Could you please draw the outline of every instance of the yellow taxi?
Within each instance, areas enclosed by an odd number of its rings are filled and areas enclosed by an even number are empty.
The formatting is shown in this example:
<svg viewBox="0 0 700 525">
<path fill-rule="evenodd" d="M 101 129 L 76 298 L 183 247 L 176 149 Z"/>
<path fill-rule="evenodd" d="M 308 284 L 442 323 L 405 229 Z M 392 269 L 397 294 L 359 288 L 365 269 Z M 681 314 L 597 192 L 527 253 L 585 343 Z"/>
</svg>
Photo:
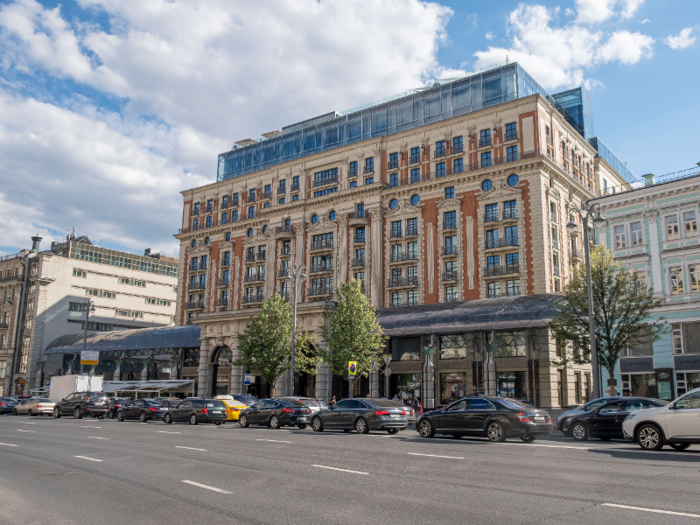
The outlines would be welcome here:
<svg viewBox="0 0 700 525">
<path fill-rule="evenodd" d="M 217 396 L 217 399 L 219 399 L 226 405 L 227 409 L 227 421 L 238 421 L 241 411 L 247 408 L 246 404 L 242 402 L 234 400 L 232 396 Z"/>
</svg>

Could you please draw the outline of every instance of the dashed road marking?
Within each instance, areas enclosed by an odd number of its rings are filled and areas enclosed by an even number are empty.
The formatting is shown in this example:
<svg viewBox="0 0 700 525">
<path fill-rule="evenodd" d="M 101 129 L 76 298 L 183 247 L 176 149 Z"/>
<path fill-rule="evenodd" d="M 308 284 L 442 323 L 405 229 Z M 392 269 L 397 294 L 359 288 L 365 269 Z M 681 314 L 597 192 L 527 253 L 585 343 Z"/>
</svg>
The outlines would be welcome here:
<svg viewBox="0 0 700 525">
<path fill-rule="evenodd" d="M 208 451 L 205 449 L 197 448 L 182 446 L 175 446 L 175 448 L 185 449 L 189 450 L 200 451 Z"/>
<path fill-rule="evenodd" d="M 654 513 L 681 516 L 697 518 L 700 518 L 700 514 L 696 514 L 664 510 L 622 505 L 618 504 L 607 503 L 603 503 L 602 506 L 632 510 Z"/>
<path fill-rule="evenodd" d="M 95 439 L 108 440 L 110 439 L 106 437 L 96 436 L 89 436 L 86 438 L 91 439 Z"/>
<path fill-rule="evenodd" d="M 232 492 L 199 483 L 193 481 L 187 480 L 182 480 L 182 482 L 187 484 L 201 488 L 220 493 L 225 494 L 232 494 Z"/>
<path fill-rule="evenodd" d="M 14 444 L 4 443 L 0 443 L 0 446 L 14 447 L 18 447 L 18 445 Z"/>
<path fill-rule="evenodd" d="M 17 429 L 18 432 L 30 433 L 34 433 L 34 431 L 33 430 Z"/>
<path fill-rule="evenodd" d="M 157 431 L 157 433 L 175 434 L 179 434 L 182 432 L 176 431 Z"/>
<path fill-rule="evenodd" d="M 357 471 L 326 466 L 318 465 L 310 465 L 313 467 L 320 468 L 337 471 L 356 474 L 363 475 L 369 475 L 369 473 L 367 472 Z"/>
<path fill-rule="evenodd" d="M 425 454 L 419 453 L 408 453 L 408 455 L 421 456 L 431 457 L 449 459 L 463 460 L 465 458 L 463 457 L 446 456 L 442 455 Z"/>
<path fill-rule="evenodd" d="M 96 462 L 103 462 L 103 460 L 84 456 L 73 456 L 76 458 L 88 460 Z"/>
<path fill-rule="evenodd" d="M 102 427 L 100 426 L 81 426 L 81 428 L 98 428 L 98 429 Z"/>
<path fill-rule="evenodd" d="M 256 441 L 257 441 L 276 442 L 277 443 L 289 443 L 291 444 L 293 442 L 287 441 L 278 440 L 264 439 L 256 439 Z"/>
</svg>

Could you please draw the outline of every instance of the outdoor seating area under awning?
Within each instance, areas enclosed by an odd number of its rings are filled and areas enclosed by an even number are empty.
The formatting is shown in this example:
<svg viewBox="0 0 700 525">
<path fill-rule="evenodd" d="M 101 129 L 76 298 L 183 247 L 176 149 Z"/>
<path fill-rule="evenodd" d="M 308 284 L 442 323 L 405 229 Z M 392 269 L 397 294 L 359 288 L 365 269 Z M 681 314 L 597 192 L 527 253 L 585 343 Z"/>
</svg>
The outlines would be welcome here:
<svg viewBox="0 0 700 525">
<path fill-rule="evenodd" d="M 150 381 L 107 381 L 103 382 L 103 391 L 107 393 L 132 393 L 137 394 L 141 393 L 156 394 L 160 395 L 165 392 L 169 394 L 182 393 L 187 393 L 194 395 L 194 380 L 152 380 Z"/>
</svg>

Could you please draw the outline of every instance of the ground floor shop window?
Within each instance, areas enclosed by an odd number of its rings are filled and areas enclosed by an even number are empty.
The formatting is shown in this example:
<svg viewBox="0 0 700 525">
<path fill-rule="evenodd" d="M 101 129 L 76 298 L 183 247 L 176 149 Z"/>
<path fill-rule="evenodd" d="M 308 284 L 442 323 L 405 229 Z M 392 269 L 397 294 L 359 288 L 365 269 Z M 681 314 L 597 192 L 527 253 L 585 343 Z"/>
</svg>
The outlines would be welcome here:
<svg viewBox="0 0 700 525">
<path fill-rule="evenodd" d="M 623 395 L 631 391 L 632 396 L 658 398 L 658 391 L 655 374 L 651 373 L 652 374 L 622 374 L 622 383 Z"/>
<path fill-rule="evenodd" d="M 511 372 L 501 372 L 497 373 L 497 391 L 500 396 L 505 398 L 526 399 L 526 394 L 525 390 L 526 382 L 526 373 L 523 371 L 515 371 Z"/>
<path fill-rule="evenodd" d="M 216 380 L 215 395 L 228 395 L 230 386 L 230 376 L 217 376 Z"/>
<path fill-rule="evenodd" d="M 462 397 L 466 396 L 466 374 L 462 373 L 442 373 L 440 377 L 441 400 L 443 404 L 448 404 Z"/>
<path fill-rule="evenodd" d="M 411 404 L 420 402 L 421 398 L 421 373 L 415 374 L 396 374 L 396 384 L 395 391 L 400 400 Z"/>
<path fill-rule="evenodd" d="M 392 355 L 392 359 L 397 361 L 414 360 L 420 360 L 420 337 L 414 338 L 396 338 L 391 340 Z"/>
<path fill-rule="evenodd" d="M 696 388 L 700 388 L 700 372 L 696 372 L 692 373 L 676 373 L 677 392 L 678 396 L 684 395 L 686 393 Z"/>
</svg>

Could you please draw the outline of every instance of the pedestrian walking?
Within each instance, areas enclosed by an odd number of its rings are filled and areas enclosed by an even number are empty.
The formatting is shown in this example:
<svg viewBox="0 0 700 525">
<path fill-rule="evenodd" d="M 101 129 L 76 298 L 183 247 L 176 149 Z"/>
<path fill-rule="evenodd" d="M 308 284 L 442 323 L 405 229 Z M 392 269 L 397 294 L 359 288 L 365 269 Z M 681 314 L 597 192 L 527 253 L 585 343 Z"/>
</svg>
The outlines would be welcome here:
<svg viewBox="0 0 700 525">
<path fill-rule="evenodd" d="M 331 399 L 329 403 L 329 407 L 331 407 L 337 403 L 335 394 Z"/>
</svg>

